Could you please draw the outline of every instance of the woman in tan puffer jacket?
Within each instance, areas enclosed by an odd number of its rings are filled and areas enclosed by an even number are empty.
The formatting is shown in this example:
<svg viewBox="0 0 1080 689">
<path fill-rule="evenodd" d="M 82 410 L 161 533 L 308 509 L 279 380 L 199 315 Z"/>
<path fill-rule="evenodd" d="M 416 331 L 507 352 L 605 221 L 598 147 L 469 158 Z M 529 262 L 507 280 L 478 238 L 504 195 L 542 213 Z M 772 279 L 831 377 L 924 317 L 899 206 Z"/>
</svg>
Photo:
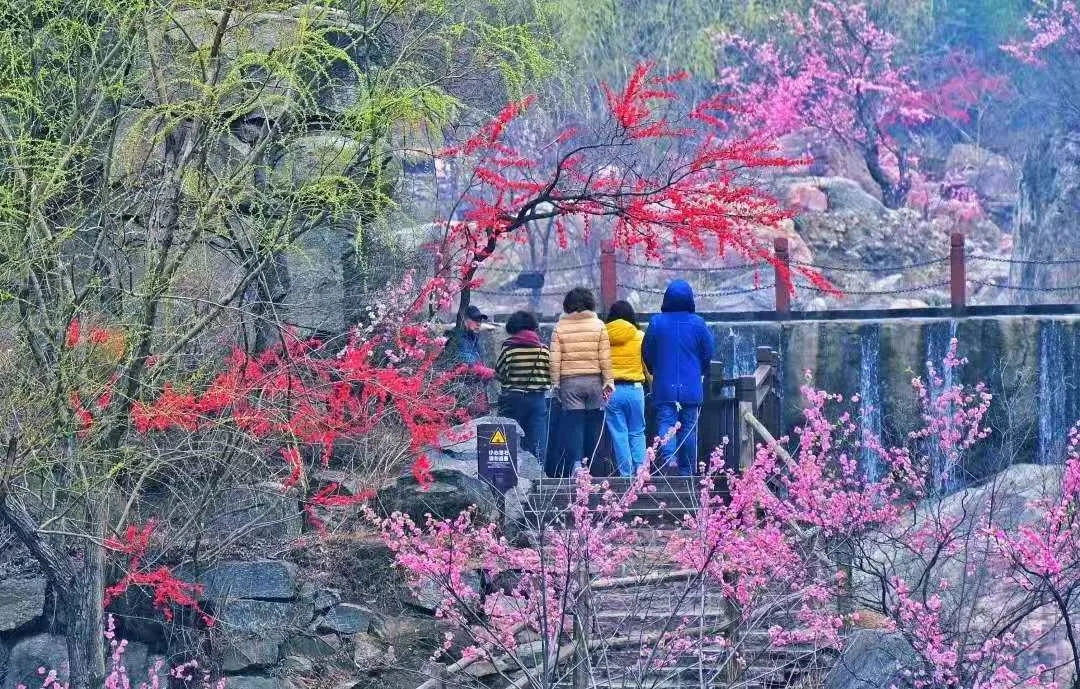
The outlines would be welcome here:
<svg viewBox="0 0 1080 689">
<path fill-rule="evenodd" d="M 558 437 L 562 442 L 552 445 L 546 468 L 547 475 L 564 477 L 570 475 L 583 459 L 591 459 L 598 446 L 603 424 L 603 405 L 614 388 L 609 337 L 605 326 L 595 313 L 596 303 L 593 294 L 587 289 L 579 287 L 568 292 L 563 303 L 564 314 L 554 329 L 550 351 L 551 380 L 562 408 Z"/>
</svg>

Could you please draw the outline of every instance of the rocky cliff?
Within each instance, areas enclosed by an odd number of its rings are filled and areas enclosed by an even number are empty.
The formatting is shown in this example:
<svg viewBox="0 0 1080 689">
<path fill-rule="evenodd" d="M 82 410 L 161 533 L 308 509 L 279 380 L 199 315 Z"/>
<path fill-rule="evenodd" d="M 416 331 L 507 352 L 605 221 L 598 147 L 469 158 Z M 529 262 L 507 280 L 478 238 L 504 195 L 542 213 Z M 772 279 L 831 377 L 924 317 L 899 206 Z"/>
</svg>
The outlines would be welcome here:
<svg viewBox="0 0 1080 689">
<path fill-rule="evenodd" d="M 1034 150 L 1027 155 L 1024 162 L 1016 224 L 1015 258 L 1026 262 L 1013 266 L 1012 277 L 1013 283 L 1025 287 L 1020 298 L 1026 303 L 1076 302 L 1080 297 L 1080 289 L 1068 289 L 1080 285 L 1080 263 L 1072 262 L 1080 258 L 1080 131 L 1058 131 L 1045 136 Z"/>
</svg>

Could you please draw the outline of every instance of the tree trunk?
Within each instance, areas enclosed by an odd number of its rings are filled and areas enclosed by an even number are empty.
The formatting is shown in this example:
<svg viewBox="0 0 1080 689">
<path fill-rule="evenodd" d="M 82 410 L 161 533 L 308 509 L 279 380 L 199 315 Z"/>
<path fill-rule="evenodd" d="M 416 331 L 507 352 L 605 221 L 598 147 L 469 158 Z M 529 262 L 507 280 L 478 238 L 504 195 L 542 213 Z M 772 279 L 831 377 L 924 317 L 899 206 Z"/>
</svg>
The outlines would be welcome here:
<svg viewBox="0 0 1080 689">
<path fill-rule="evenodd" d="M 0 487 L 0 523 L 6 524 L 39 564 L 58 596 L 65 614 L 68 657 L 68 676 L 71 689 L 100 689 L 104 684 L 103 610 L 104 552 L 100 538 L 93 542 L 87 538 L 81 566 L 75 569 L 67 556 L 59 552 L 41 536 L 38 525 L 23 504 Z M 93 506 L 88 515 L 96 535 L 103 536 L 104 520 L 100 518 L 99 508 Z"/>
<path fill-rule="evenodd" d="M 99 689 L 104 686 L 105 672 L 105 659 L 103 639 L 104 623 L 103 602 L 105 549 L 96 543 L 87 542 L 81 565 L 77 570 L 71 589 L 71 600 L 66 602 L 67 616 L 67 643 L 69 659 L 71 689 Z M 103 520 L 93 514 L 95 535 L 102 531 Z"/>
</svg>

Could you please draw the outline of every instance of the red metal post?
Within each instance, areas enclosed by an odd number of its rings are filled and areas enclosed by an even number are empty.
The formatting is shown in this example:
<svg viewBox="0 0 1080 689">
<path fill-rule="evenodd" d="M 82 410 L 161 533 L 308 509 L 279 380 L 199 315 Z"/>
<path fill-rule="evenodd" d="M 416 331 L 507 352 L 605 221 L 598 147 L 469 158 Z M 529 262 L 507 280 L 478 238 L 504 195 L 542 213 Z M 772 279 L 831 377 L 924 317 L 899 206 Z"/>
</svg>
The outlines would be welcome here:
<svg viewBox="0 0 1080 689">
<path fill-rule="evenodd" d="M 961 232 L 955 232 L 951 235 L 950 250 L 950 287 L 952 308 L 957 311 L 966 309 L 966 276 L 965 253 L 965 235 Z"/>
<path fill-rule="evenodd" d="M 607 312 L 613 302 L 617 300 L 617 279 L 615 250 L 612 244 L 605 242 L 601 250 L 600 263 L 600 308 L 603 313 Z"/>
<path fill-rule="evenodd" d="M 790 273 L 788 269 L 790 263 L 788 238 L 778 236 L 774 241 L 774 253 L 776 260 L 774 267 L 775 310 L 780 315 L 785 316 L 790 315 L 791 308 L 790 303 Z"/>
</svg>

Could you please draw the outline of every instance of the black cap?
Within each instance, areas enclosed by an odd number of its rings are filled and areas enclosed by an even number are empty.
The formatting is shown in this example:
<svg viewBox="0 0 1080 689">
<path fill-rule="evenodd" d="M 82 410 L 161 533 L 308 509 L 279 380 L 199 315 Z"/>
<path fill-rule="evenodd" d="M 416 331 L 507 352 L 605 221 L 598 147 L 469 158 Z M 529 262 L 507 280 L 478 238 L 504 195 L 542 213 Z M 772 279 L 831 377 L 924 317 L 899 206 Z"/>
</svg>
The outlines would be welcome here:
<svg viewBox="0 0 1080 689">
<path fill-rule="evenodd" d="M 487 322 L 489 319 L 487 315 L 483 314 L 477 306 L 473 305 L 469 305 L 466 309 L 464 314 L 466 319 L 477 322 Z"/>
</svg>

